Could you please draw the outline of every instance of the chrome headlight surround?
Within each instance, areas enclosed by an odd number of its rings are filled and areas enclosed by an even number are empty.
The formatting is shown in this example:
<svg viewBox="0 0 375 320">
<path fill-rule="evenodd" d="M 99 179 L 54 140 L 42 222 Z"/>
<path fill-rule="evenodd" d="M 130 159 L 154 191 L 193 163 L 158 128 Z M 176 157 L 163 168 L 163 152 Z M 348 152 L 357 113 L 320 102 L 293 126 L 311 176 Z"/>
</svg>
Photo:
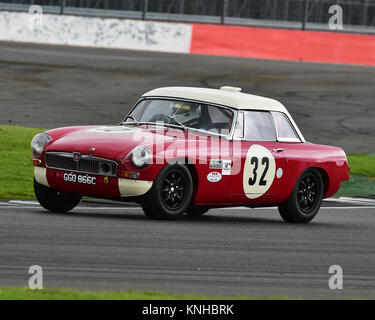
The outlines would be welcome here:
<svg viewBox="0 0 375 320">
<path fill-rule="evenodd" d="M 143 168 L 150 164 L 152 159 L 152 155 L 150 151 L 147 147 L 143 146 L 136 146 L 130 153 L 130 157 L 133 164 L 138 168 Z"/>
<path fill-rule="evenodd" d="M 51 137 L 46 133 L 38 133 L 33 139 L 31 143 L 31 148 L 33 155 L 37 157 L 41 155 L 44 149 L 45 145 L 49 143 L 51 141 Z"/>
</svg>

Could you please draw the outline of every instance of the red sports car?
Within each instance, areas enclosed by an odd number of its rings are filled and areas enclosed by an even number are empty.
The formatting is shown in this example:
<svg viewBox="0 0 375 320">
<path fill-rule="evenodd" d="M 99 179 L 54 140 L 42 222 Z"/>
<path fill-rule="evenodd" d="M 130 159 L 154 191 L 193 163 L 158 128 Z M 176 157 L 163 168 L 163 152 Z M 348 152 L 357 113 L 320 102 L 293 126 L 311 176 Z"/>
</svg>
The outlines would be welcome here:
<svg viewBox="0 0 375 320">
<path fill-rule="evenodd" d="M 323 198 L 331 197 L 338 191 L 341 182 L 349 179 L 349 169 L 346 155 L 341 148 L 308 143 L 284 106 L 278 101 L 258 96 L 242 93 L 240 88 L 223 87 L 219 90 L 187 87 L 168 87 L 153 90 L 143 95 L 136 105 L 118 126 L 97 126 L 69 127 L 50 130 L 35 136 L 31 144 L 35 169 L 34 187 L 36 198 L 45 209 L 56 212 L 66 212 L 72 210 L 80 201 L 83 195 L 87 196 L 136 202 L 141 205 L 145 214 L 150 218 L 167 219 L 178 218 L 184 214 L 199 215 L 206 213 L 210 208 L 233 206 L 259 207 L 264 206 L 278 206 L 282 218 L 287 222 L 304 223 L 311 221 L 319 210 Z"/>
</svg>

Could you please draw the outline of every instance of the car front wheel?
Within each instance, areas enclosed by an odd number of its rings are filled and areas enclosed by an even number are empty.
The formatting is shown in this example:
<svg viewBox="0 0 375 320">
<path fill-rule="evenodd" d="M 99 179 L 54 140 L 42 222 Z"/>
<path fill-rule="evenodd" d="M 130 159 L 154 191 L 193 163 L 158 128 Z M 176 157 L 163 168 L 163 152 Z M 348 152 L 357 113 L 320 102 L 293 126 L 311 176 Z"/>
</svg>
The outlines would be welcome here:
<svg viewBox="0 0 375 320">
<path fill-rule="evenodd" d="M 35 195 L 38 201 L 42 207 L 50 211 L 55 212 L 66 212 L 70 211 L 78 205 L 82 198 L 82 196 L 80 195 L 68 193 L 59 192 L 53 189 L 40 184 L 34 179 L 34 189 Z"/>
<path fill-rule="evenodd" d="M 320 208 L 323 197 L 324 191 L 323 179 L 319 171 L 315 169 L 308 169 L 300 176 L 288 200 L 285 202 L 279 205 L 279 212 L 284 221 L 292 223 L 309 223 L 316 215 Z"/>
<path fill-rule="evenodd" d="M 154 182 L 153 186 L 146 196 L 142 204 L 142 208 L 147 217 L 158 219 L 175 219 L 182 216 L 185 213 L 189 206 L 191 201 L 193 190 L 193 184 L 190 172 L 185 166 L 177 164 L 172 166 L 168 164 L 163 168 Z"/>
</svg>

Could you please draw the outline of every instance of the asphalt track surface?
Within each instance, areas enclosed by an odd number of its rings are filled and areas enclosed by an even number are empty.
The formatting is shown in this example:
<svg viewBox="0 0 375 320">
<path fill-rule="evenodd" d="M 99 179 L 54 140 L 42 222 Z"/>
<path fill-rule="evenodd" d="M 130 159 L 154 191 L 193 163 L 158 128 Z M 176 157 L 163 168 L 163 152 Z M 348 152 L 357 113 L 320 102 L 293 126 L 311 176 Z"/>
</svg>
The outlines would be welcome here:
<svg viewBox="0 0 375 320">
<path fill-rule="evenodd" d="M 43 128 L 50 128 L 70 125 L 117 124 L 143 93 L 155 87 L 176 85 L 218 88 L 223 85 L 241 86 L 245 92 L 276 98 L 285 104 L 299 125 L 307 140 L 315 143 L 332 144 L 343 147 L 346 152 L 373 152 L 375 132 L 375 67 L 263 60 L 144 52 L 10 43 L 0 42 L 0 124 L 10 124 Z"/>
<path fill-rule="evenodd" d="M 314 221 L 307 225 L 292 225 L 283 223 L 276 209 L 216 209 L 201 217 L 185 217 L 180 221 L 154 221 L 146 219 L 139 208 L 131 206 L 83 204 L 70 214 L 49 214 L 33 203 L 13 203 L 1 202 L 0 207 L 0 286 L 27 286 L 29 265 L 41 265 L 44 270 L 44 285 L 48 288 L 117 289 L 136 289 L 161 290 L 169 292 L 233 296 L 280 296 L 314 298 L 375 298 L 375 207 L 370 203 L 345 202 L 324 207 Z M 312 142 L 341 146 L 348 152 L 374 152 L 375 120 L 375 68 L 366 67 L 172 54 L 5 43 L 0 43 L 0 124 L 48 128 L 71 125 L 112 124 L 118 123 L 143 92 L 160 86 L 187 85 L 217 88 L 223 85 L 240 86 L 246 92 L 272 97 L 280 100 L 287 106 L 308 140 Z M 334 292 L 328 288 L 328 267 L 337 264 L 343 267 L 344 273 L 344 290 Z"/>
<path fill-rule="evenodd" d="M 68 214 L 53 214 L 47 212 L 34 203 L 24 202 L 0 202 L 0 286 L 28 286 L 28 268 L 32 265 L 42 265 L 44 273 L 44 287 L 49 288 L 76 288 L 97 290 L 108 289 L 120 290 L 131 289 L 161 290 L 173 293 L 189 293 L 219 296 L 287 297 L 300 298 L 328 298 L 332 299 L 351 298 L 375 298 L 375 201 L 358 203 L 346 202 L 342 203 L 332 202 L 326 203 L 312 223 L 305 225 L 295 225 L 283 223 L 276 209 L 215 209 L 201 217 L 186 216 L 180 221 L 153 221 L 144 217 L 140 208 L 130 204 L 100 204 L 87 201 Z M 344 273 L 344 290 L 331 290 L 328 286 L 329 275 L 328 270 L 331 265 L 341 265 Z"/>
</svg>

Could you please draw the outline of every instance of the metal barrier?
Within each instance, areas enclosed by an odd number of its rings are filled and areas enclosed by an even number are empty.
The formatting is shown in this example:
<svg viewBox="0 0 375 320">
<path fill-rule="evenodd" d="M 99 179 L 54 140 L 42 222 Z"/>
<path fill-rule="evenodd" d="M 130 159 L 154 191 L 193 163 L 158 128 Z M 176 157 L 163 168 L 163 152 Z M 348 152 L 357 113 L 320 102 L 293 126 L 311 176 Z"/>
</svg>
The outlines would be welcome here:
<svg viewBox="0 0 375 320">
<path fill-rule="evenodd" d="M 34 4 L 41 5 L 45 13 L 53 13 L 126 18 L 192 22 L 258 26 L 332 31 L 328 28 L 328 22 L 331 16 L 328 11 L 331 5 L 340 5 L 343 10 L 344 32 L 375 33 L 375 0 L 0 0 L 0 10 L 10 10 L 23 11 L 28 10 L 29 6 Z"/>
</svg>

